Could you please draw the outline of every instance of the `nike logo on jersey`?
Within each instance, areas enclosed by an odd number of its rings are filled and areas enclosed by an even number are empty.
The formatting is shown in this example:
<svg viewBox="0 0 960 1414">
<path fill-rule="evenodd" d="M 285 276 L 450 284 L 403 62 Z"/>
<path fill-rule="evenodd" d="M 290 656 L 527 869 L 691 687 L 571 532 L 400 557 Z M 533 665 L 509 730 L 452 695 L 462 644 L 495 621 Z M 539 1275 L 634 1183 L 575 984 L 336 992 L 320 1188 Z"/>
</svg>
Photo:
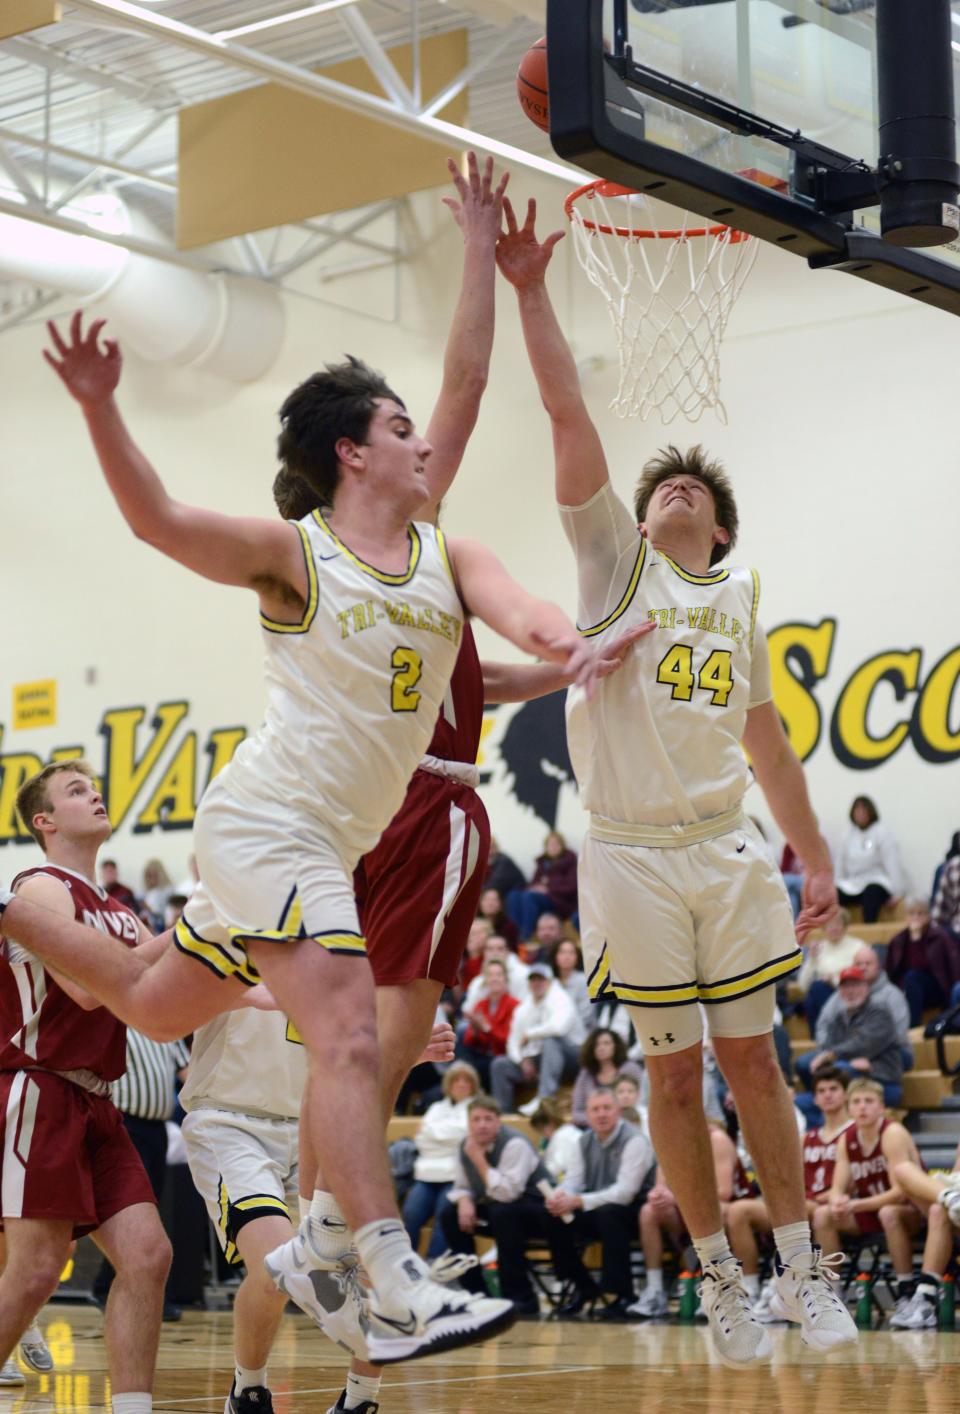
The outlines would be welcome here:
<svg viewBox="0 0 960 1414">
<path fill-rule="evenodd" d="M 737 845 L 736 850 L 737 853 L 740 854 L 745 850 L 746 841 L 742 841 L 741 843 Z"/>
</svg>

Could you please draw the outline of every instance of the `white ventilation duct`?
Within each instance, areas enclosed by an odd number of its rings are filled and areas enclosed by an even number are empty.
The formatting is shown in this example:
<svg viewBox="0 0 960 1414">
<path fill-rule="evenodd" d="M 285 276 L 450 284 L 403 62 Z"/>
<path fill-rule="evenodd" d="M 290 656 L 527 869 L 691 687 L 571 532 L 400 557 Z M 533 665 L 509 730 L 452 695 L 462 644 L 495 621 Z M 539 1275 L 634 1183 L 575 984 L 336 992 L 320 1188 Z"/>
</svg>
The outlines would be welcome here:
<svg viewBox="0 0 960 1414">
<path fill-rule="evenodd" d="M 129 251 L 103 241 L 47 227 L 0 213 L 0 276 L 20 279 L 77 296 L 78 304 L 107 319 L 120 343 L 146 360 L 200 368 L 235 382 L 253 381 L 267 372 L 278 354 L 284 333 L 284 309 L 278 292 L 263 282 L 192 270 Z M 99 212 L 100 229 L 114 233 L 131 229 L 127 211 L 118 204 L 107 216 Z"/>
</svg>

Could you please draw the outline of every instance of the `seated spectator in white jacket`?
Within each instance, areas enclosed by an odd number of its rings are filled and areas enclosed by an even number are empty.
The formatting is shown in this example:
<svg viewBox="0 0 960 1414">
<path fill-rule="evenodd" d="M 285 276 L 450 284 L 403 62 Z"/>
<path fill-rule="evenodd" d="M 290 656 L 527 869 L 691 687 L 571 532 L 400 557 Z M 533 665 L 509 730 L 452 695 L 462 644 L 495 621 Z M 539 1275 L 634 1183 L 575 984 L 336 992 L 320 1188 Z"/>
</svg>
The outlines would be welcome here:
<svg viewBox="0 0 960 1414">
<path fill-rule="evenodd" d="M 905 880 L 897 841 L 888 826 L 880 821 L 878 809 L 871 798 L 859 795 L 853 801 L 849 816 L 851 823 L 838 852 L 835 869 L 836 887 L 840 903 L 846 906 L 857 905 L 861 907 L 865 924 L 875 922 L 883 905 L 895 905 L 905 892 Z"/>
<path fill-rule="evenodd" d="M 506 1055 L 494 1059 L 491 1066 L 491 1089 L 503 1112 L 514 1110 L 517 1085 L 537 1085 L 535 1101 L 528 1102 L 523 1111 L 531 1115 L 542 1098 L 554 1095 L 564 1081 L 574 1078 L 578 1068 L 580 1045 L 584 1037 L 583 1025 L 569 996 L 555 979 L 549 966 L 537 963 L 530 968 L 528 977 L 529 997 L 518 1006 L 512 1017 Z"/>
<path fill-rule="evenodd" d="M 602 1290 L 615 1298 L 597 1314 L 596 1319 L 623 1320 L 634 1297 L 630 1252 L 631 1242 L 636 1235 L 641 1199 L 646 1184 L 652 1182 L 657 1162 L 650 1141 L 635 1127 L 622 1119 L 611 1089 L 603 1088 L 594 1091 L 588 1102 L 588 1131 L 581 1135 L 579 1147 L 561 1185 L 547 1201 L 548 1211 L 558 1218 L 573 1213 L 575 1235 L 584 1242 L 602 1242 Z M 580 1293 L 557 1314 L 568 1316 L 576 1314 L 586 1303 Z"/>
<path fill-rule="evenodd" d="M 445 1246 L 440 1220 L 440 1210 L 454 1179 L 459 1146 L 467 1134 L 469 1101 L 480 1091 L 479 1075 L 472 1065 L 456 1060 L 445 1072 L 442 1082 L 444 1098 L 428 1107 L 416 1136 L 417 1157 L 414 1167 L 414 1180 L 404 1199 L 402 1218 L 413 1248 L 417 1251 L 422 1227 L 432 1218 L 434 1223 L 428 1254 L 431 1259 L 442 1254 Z"/>
<path fill-rule="evenodd" d="M 483 955 L 483 964 L 492 959 L 503 962 L 507 971 L 508 993 L 519 1001 L 525 1000 L 529 994 L 527 982 L 529 969 L 508 947 L 505 939 L 501 935 L 493 934 L 487 939 Z M 463 1008 L 467 1011 L 474 1011 L 477 1004 L 486 994 L 486 983 L 482 969 L 470 983 L 463 998 Z"/>
<path fill-rule="evenodd" d="M 571 1122 L 569 1104 L 558 1096 L 542 1099 L 530 1119 L 531 1126 L 547 1141 L 544 1149 L 541 1144 L 543 1161 L 550 1174 L 552 1183 L 556 1184 L 562 1181 L 574 1159 L 574 1150 L 578 1149 L 582 1130 Z"/>
</svg>

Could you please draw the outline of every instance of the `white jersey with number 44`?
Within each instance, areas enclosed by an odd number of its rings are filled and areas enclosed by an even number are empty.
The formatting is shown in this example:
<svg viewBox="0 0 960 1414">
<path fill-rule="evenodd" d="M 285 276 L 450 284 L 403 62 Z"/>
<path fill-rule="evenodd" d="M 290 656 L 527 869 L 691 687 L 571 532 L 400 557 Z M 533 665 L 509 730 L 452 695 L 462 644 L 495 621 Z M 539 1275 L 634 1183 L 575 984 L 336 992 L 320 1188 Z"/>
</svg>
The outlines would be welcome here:
<svg viewBox="0 0 960 1414">
<path fill-rule="evenodd" d="M 400 573 L 388 573 L 357 558 L 337 537 L 318 511 L 295 523 L 302 540 L 310 593 L 300 623 L 284 624 L 261 616 L 266 651 L 265 676 L 268 693 L 265 723 L 255 735 L 243 741 L 221 777 L 231 795 L 254 806 L 270 805 L 323 822 L 325 831 L 354 859 L 371 849 L 400 806 L 411 777 L 428 746 L 460 647 L 463 613 L 441 532 L 429 524 L 410 524 L 408 566 Z"/>
<path fill-rule="evenodd" d="M 561 516 L 578 561 L 580 632 L 592 640 L 614 639 L 633 626 L 652 619 L 658 628 L 634 644 L 619 672 L 603 680 L 590 701 L 580 688 L 570 688 L 567 707 L 569 749 L 584 806 L 594 814 L 635 825 L 690 825 L 738 807 L 750 778 L 741 744 L 748 708 L 771 699 L 769 664 L 765 640 L 757 622 L 759 579 L 753 570 L 717 566 L 705 574 L 692 574 L 642 538 L 628 511 L 608 484 L 582 507 L 561 507 Z"/>
</svg>

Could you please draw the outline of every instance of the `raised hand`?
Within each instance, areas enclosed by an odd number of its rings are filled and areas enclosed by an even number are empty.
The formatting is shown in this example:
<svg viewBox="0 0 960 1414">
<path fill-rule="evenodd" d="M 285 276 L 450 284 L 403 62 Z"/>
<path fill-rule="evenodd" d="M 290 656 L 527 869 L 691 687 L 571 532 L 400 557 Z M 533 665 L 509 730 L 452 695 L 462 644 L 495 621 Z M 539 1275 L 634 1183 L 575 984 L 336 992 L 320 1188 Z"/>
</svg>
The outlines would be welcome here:
<svg viewBox="0 0 960 1414">
<path fill-rule="evenodd" d="M 63 340 L 53 320 L 46 325 L 58 358 L 48 348 L 43 351 L 45 359 L 56 372 L 73 397 L 84 407 L 91 407 L 106 401 L 111 397 L 119 382 L 122 360 L 118 344 L 113 340 L 105 340 L 102 351 L 98 346 L 98 339 L 106 321 L 101 319 L 93 321 L 85 336 L 82 329 L 82 314 L 78 310 L 71 318 L 68 341 Z"/>
<path fill-rule="evenodd" d="M 617 672 L 623 664 L 629 650 L 636 641 L 656 629 L 656 621 L 648 620 L 643 623 L 627 631 L 611 643 L 598 649 L 599 661 L 596 677 L 602 678 Z"/>
<path fill-rule="evenodd" d="M 468 175 L 465 179 L 454 159 L 448 159 L 447 165 L 459 198 L 444 197 L 443 202 L 450 210 L 466 241 L 473 236 L 486 236 L 491 242 L 496 241 L 501 229 L 505 188 L 509 180 L 509 173 L 505 171 L 496 187 L 493 186 L 494 163 L 492 157 L 487 157 L 481 175 L 476 153 L 472 150 L 467 153 Z"/>
<path fill-rule="evenodd" d="M 595 646 L 588 640 L 575 633 L 549 638 L 537 632 L 532 635 L 541 656 L 561 667 L 568 682 L 584 688 L 588 698 L 594 695 L 597 681 L 619 670 L 627 653 L 635 641 L 656 629 L 655 621 L 647 621 L 625 633 L 612 643 L 602 647 Z"/>
<path fill-rule="evenodd" d="M 543 281 L 555 246 L 566 235 L 563 230 L 554 231 L 541 243 L 536 236 L 535 227 L 537 209 L 535 199 L 531 198 L 528 203 L 526 219 L 522 227 L 518 223 L 512 203 L 504 196 L 503 209 L 507 231 L 501 232 L 497 245 L 497 261 L 501 274 L 517 289 Z"/>
<path fill-rule="evenodd" d="M 452 1027 L 446 1022 L 434 1024 L 430 1040 L 418 1060 L 417 1064 L 428 1062 L 446 1063 L 454 1059 L 455 1035 Z"/>
</svg>

